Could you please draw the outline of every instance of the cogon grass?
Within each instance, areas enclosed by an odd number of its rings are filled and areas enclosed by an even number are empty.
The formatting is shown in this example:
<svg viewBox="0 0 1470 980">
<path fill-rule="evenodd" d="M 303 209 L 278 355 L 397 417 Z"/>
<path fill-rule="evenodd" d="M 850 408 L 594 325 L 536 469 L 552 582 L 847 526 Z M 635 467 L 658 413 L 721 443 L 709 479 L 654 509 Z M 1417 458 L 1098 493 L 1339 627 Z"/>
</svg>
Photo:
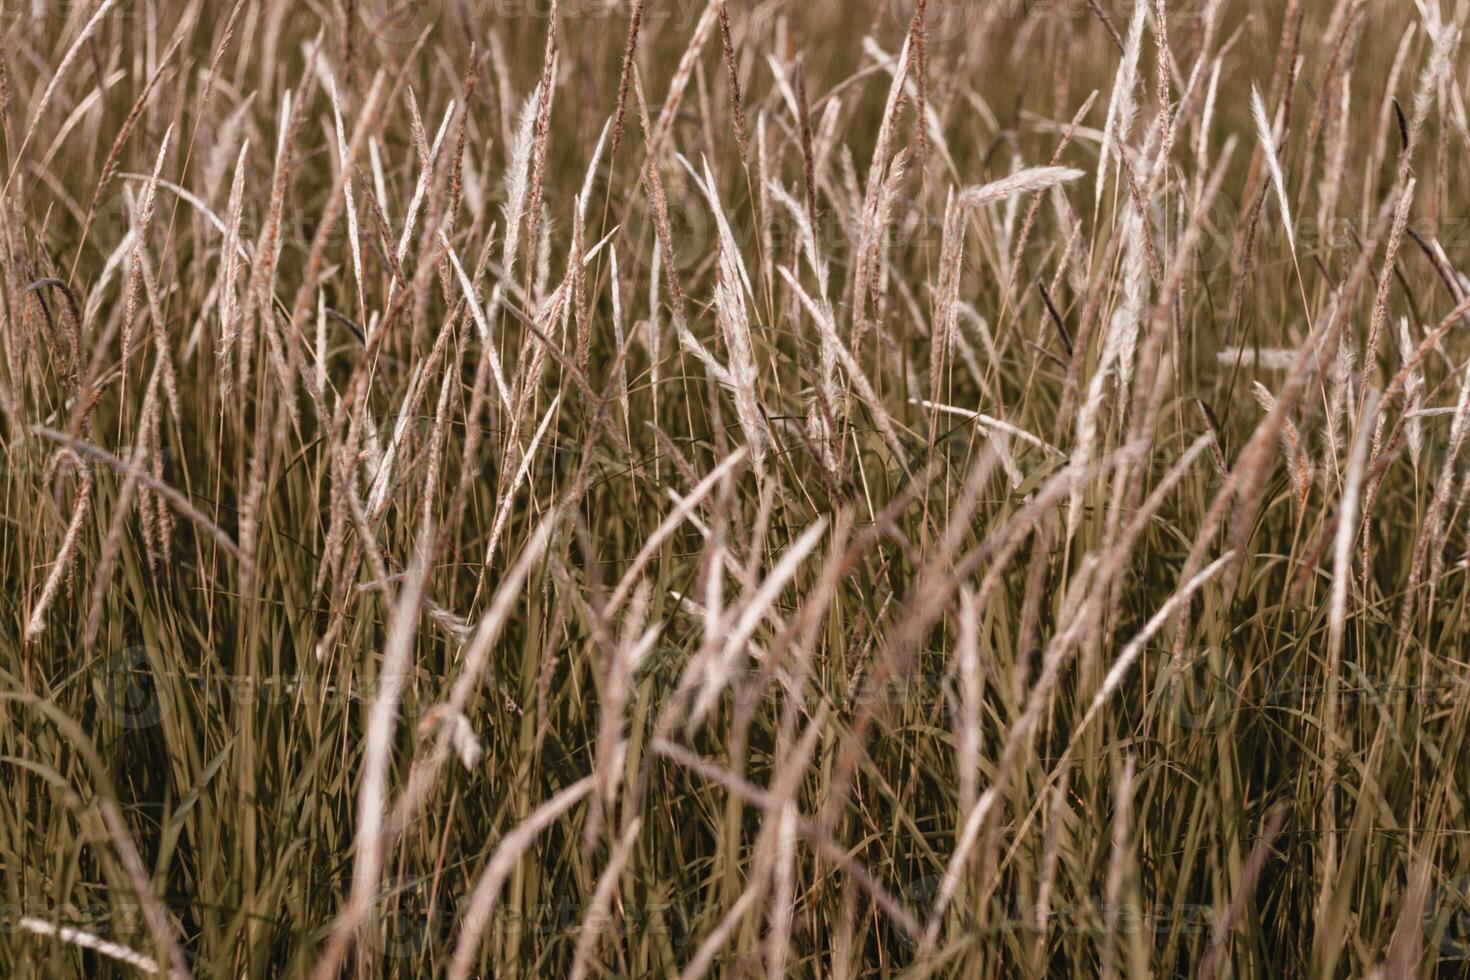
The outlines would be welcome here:
<svg viewBox="0 0 1470 980">
<path fill-rule="evenodd" d="M 0 968 L 17 976 L 503 976 L 1451 975 L 1463 968 L 1465 675 L 1468 246 L 1452 236 L 1464 126 L 1460 17 L 1435 4 L 1093 3 L 1063 27 L 1050 6 L 892 4 L 554 4 L 540 16 L 489 3 L 305 6 L 169 1 L 13 11 L 0 34 L 5 195 L 0 195 L 0 614 L 3 903 L 23 911 L 0 948 Z"/>
</svg>

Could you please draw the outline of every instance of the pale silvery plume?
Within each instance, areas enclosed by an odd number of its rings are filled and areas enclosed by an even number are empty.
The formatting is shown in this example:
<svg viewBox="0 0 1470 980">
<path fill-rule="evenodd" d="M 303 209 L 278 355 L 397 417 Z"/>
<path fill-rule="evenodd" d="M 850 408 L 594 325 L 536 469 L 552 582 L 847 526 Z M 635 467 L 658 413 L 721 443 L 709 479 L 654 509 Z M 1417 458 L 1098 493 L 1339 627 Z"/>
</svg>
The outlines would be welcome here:
<svg viewBox="0 0 1470 980">
<path fill-rule="evenodd" d="M 1020 170 L 1008 176 L 983 185 L 966 188 L 959 197 L 959 206 L 966 212 L 977 207 L 1044 190 L 1083 177 L 1083 171 L 1072 168 L 1056 166 L 1041 166 Z"/>
<path fill-rule="evenodd" d="M 465 299 L 477 327 L 501 402 L 508 412 L 512 411 L 508 388 L 500 357 L 495 345 L 490 323 L 481 305 L 476 298 L 473 285 L 446 236 L 441 230 L 440 239 L 455 271 Z M 496 292 L 497 300 L 500 294 Z"/>
<path fill-rule="evenodd" d="M 1356 356 L 1354 347 L 1349 337 L 1345 335 L 1339 346 L 1332 372 L 1332 387 L 1329 400 L 1329 409 L 1326 414 L 1327 430 L 1328 469 L 1335 469 L 1341 454 L 1343 421 L 1353 417 L 1354 391 L 1352 377 Z"/>
<path fill-rule="evenodd" d="M 1294 228 L 1284 177 L 1281 168 L 1272 124 L 1269 119 L 1258 89 L 1252 85 L 1252 112 L 1265 159 L 1280 206 L 1283 222 L 1290 247 L 1295 253 Z"/>
<path fill-rule="evenodd" d="M 1299 505 L 1304 505 L 1310 492 L 1313 478 L 1313 468 L 1302 441 L 1298 430 L 1290 418 L 1282 418 L 1282 443 L 1288 457 L 1289 470 Z M 1268 414 L 1276 411 L 1277 401 L 1273 394 L 1259 382 L 1253 382 L 1252 393 L 1255 399 Z"/>
<path fill-rule="evenodd" d="M 234 174 L 228 207 L 228 224 L 222 249 L 222 268 L 219 280 L 220 295 L 219 302 L 221 325 L 219 345 L 216 352 L 222 393 L 228 395 L 232 388 L 234 377 L 233 355 L 238 329 L 239 297 L 237 286 L 244 265 L 239 244 L 244 201 L 243 192 L 246 160 L 250 144 L 246 141 L 240 151 Z"/>
<path fill-rule="evenodd" d="M 758 471 L 763 467 L 769 439 L 757 392 L 757 377 L 746 299 L 754 296 L 751 284 L 723 210 L 712 173 L 705 160 L 703 179 L 681 155 L 680 160 L 706 198 L 715 219 L 718 238 L 718 272 L 715 283 L 715 303 L 716 319 L 729 353 L 729 384 L 740 425 L 751 447 L 753 461 Z"/>
<path fill-rule="evenodd" d="M 395 253 L 400 264 L 406 260 L 410 243 L 443 141 L 454 113 L 455 103 L 451 100 L 448 105 L 431 147 L 426 148 L 420 147 L 420 172 L 405 218 L 404 227 Z M 418 113 L 411 98 L 409 104 L 416 119 Z M 394 293 L 390 287 L 390 296 Z"/>
<path fill-rule="evenodd" d="M 505 206 L 506 236 L 502 255 L 503 279 L 513 283 L 516 258 L 520 250 L 521 234 L 526 212 L 529 187 L 529 173 L 540 94 L 539 83 L 524 103 L 520 117 L 506 175 L 506 202 Z"/>
<path fill-rule="evenodd" d="M 359 309 L 365 309 L 363 284 L 361 244 L 352 175 L 344 172 L 343 177 L 344 195 L 353 273 L 358 295 Z M 327 71 L 328 86 L 333 112 L 339 162 L 344 171 L 350 166 L 350 162 L 339 97 L 335 78 Z"/>
<path fill-rule="evenodd" d="M 1136 109 L 1134 90 L 1137 83 L 1137 71 L 1145 20 L 1146 4 L 1137 1 L 1124 52 L 1116 76 L 1103 131 L 1095 191 L 1095 210 L 1100 204 L 1108 169 L 1110 146 L 1114 139 L 1121 141 L 1132 126 Z"/>
<path fill-rule="evenodd" d="M 1411 457 L 1416 471 L 1420 463 L 1423 447 L 1423 427 L 1421 418 L 1417 411 L 1422 400 L 1423 381 L 1419 371 L 1416 367 L 1409 371 L 1405 383 L 1405 410 L 1408 414 L 1406 428 Z M 1401 357 L 1405 364 L 1411 364 L 1414 358 L 1415 346 L 1410 335 L 1407 317 L 1402 317 L 1399 326 L 1399 341 Z"/>
<path fill-rule="evenodd" d="M 128 965 L 147 975 L 156 975 L 161 972 L 158 963 L 151 958 L 130 948 L 88 932 L 67 926 L 57 925 L 32 917 L 21 917 L 17 922 L 21 929 L 39 936 L 52 937 L 63 943 L 94 951 L 98 954 Z"/>
<path fill-rule="evenodd" d="M 1253 366 L 1261 370 L 1280 371 L 1290 370 L 1296 363 L 1298 353 L 1295 349 L 1277 347 L 1247 348 L 1228 346 L 1217 352 L 1216 361 L 1221 365 L 1232 367 L 1238 363 L 1243 366 Z"/>
<path fill-rule="evenodd" d="M 886 227 L 883 203 L 884 173 L 890 164 L 890 147 L 897 109 L 903 91 L 902 80 L 907 74 L 910 61 L 910 41 L 906 40 L 898 55 L 898 63 L 883 114 L 861 209 L 860 233 L 851 284 L 854 314 L 854 337 L 860 343 L 862 324 L 866 317 L 866 297 L 881 238 Z M 892 169 L 898 172 L 901 168 L 897 161 L 893 161 Z"/>
<path fill-rule="evenodd" d="M 1074 463 L 1080 470 L 1091 464 L 1095 456 L 1095 445 L 1107 380 L 1116 366 L 1119 378 L 1118 395 L 1120 403 L 1125 399 L 1131 385 L 1134 358 L 1140 323 L 1148 292 L 1149 278 L 1142 220 L 1136 207 L 1128 207 L 1124 219 L 1123 298 L 1109 322 L 1098 365 L 1090 380 L 1087 396 L 1079 410 L 1077 425 L 1077 441 L 1073 456 Z M 1067 516 L 1067 541 L 1074 536 L 1080 516 L 1083 487 L 1079 484 L 1072 489 Z"/>
<path fill-rule="evenodd" d="M 833 332 L 819 329 L 819 369 L 816 392 L 808 405 L 809 430 L 823 453 L 824 460 L 830 468 L 837 464 L 833 444 L 834 436 L 826 412 L 832 413 L 832 423 L 845 416 L 845 408 L 841 406 L 841 392 L 836 381 L 837 353 L 835 349 Z M 816 302 L 824 313 L 823 319 L 831 321 L 832 317 L 829 293 L 829 269 L 826 261 L 819 251 L 814 230 L 806 210 L 775 181 L 768 181 L 766 186 L 773 197 L 788 210 L 797 229 L 799 243 L 817 282 Z"/>
</svg>

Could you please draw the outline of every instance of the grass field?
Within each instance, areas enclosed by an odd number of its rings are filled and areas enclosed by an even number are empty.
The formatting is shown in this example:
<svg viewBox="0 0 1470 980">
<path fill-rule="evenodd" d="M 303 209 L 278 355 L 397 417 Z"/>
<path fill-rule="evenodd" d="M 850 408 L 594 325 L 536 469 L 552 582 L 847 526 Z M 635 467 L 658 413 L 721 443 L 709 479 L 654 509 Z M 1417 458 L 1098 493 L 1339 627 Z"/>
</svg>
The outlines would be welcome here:
<svg viewBox="0 0 1470 980">
<path fill-rule="evenodd" d="M 4 976 L 383 977 L 1470 976 L 1470 466 L 1470 133 L 1460 0 L 3 0 L 0 24 L 0 966 Z"/>
</svg>

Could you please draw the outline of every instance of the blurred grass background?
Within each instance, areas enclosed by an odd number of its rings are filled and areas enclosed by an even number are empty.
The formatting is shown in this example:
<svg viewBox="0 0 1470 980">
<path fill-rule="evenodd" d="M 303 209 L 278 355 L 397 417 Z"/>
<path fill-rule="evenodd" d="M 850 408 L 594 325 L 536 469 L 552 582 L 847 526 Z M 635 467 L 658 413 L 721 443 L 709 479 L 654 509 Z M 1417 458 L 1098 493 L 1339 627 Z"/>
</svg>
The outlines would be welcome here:
<svg viewBox="0 0 1470 980">
<path fill-rule="evenodd" d="M 74 569 L 39 638 L 23 634 L 70 522 L 80 471 L 33 427 L 65 429 L 73 413 L 58 294 L 30 284 L 55 276 L 79 296 L 90 341 L 125 315 L 135 205 L 155 168 L 225 220 L 236 156 L 246 140 L 242 241 L 267 227 L 283 95 L 302 84 L 314 42 L 336 77 L 350 135 L 379 68 L 396 91 L 375 131 L 394 241 L 419 170 L 405 93 L 412 90 L 430 140 L 476 57 L 455 248 L 470 271 L 499 222 L 517 117 L 539 78 L 548 28 L 544 0 L 243 2 L 228 43 L 229 3 L 121 0 L 86 41 L 21 153 L 33 108 L 97 5 L 8 2 L 5 14 L 5 456 L 0 481 L 0 594 L 2 969 L 14 976 L 128 976 L 130 967 L 19 927 L 30 916 L 162 954 L 107 817 L 113 802 L 198 977 L 309 974 L 351 885 L 364 730 L 394 607 L 368 570 L 324 587 L 336 434 L 326 422 L 289 425 L 263 342 L 249 388 L 224 393 L 214 357 L 222 235 L 200 208 L 162 188 L 148 241 L 183 411 L 154 434 L 155 473 L 237 541 L 252 471 L 264 474 L 253 582 L 214 539 L 180 517 L 163 556 L 127 506 L 120 473 L 98 463 Z M 1449 440 L 1449 419 L 1428 417 L 1425 457 L 1389 467 L 1368 528 L 1372 565 L 1354 582 L 1335 728 L 1325 721 L 1331 546 L 1342 475 L 1324 466 L 1305 504 L 1278 456 L 1232 593 L 1210 584 L 1195 595 L 1182 650 L 1160 633 L 1098 718 L 1072 738 L 1118 649 L 1171 597 L 1222 477 L 1201 454 L 1145 526 L 1110 592 L 1105 635 L 1066 670 L 931 948 L 922 950 L 830 856 L 796 849 L 787 972 L 803 976 L 1196 975 L 1218 947 L 1222 974 L 1323 976 L 1466 973 L 1466 589 L 1457 489 L 1441 575 L 1403 633 L 1399 613 Z M 1065 244 L 1048 200 L 1010 296 L 1006 292 L 1017 214 L 998 209 L 973 228 L 962 290 L 1006 356 L 979 348 L 983 383 L 955 369 L 944 401 L 986 412 L 1071 450 L 1049 318 L 1033 279 L 1062 280 L 1058 314 L 1074 328 L 1093 292 L 1118 285 L 1103 259 L 1129 202 L 1111 182 L 1093 210 L 1098 138 L 1121 52 L 1087 2 L 931 3 L 926 92 L 949 148 L 911 166 L 893 222 L 891 322 L 858 356 L 905 438 L 902 460 L 860 414 L 846 471 L 829 481 L 798 437 L 777 446 L 764 482 L 744 469 L 700 511 L 737 560 L 762 570 L 818 519 L 840 515 L 866 537 L 828 593 L 818 587 L 838 548 L 820 547 L 773 606 L 789 622 L 823 595 L 800 700 L 755 662 L 685 748 L 764 788 L 792 749 L 790 702 L 820 720 L 795 800 L 922 925 L 964 824 L 955 666 L 962 608 L 925 631 L 901 677 L 875 682 L 884 647 L 943 567 L 932 556 L 984 547 L 1064 461 L 1013 441 L 1019 486 L 996 470 L 961 504 L 987 443 L 982 427 L 943 417 L 937 441 L 912 398 L 930 351 L 912 313 L 931 303 L 947 192 L 1048 162 L 1062 129 L 1094 90 L 1101 94 L 1060 162 L 1087 172 L 1065 191 L 1082 224 L 1079 278 L 1057 275 Z M 517 598 L 470 714 L 485 756 L 470 772 L 453 764 L 386 858 L 383 886 L 347 967 L 360 975 L 433 976 L 445 971 L 474 882 L 498 844 L 543 801 L 593 771 L 610 653 L 595 611 L 674 503 L 741 440 L 732 411 L 668 334 L 655 386 L 647 343 L 628 345 L 628 414 L 587 400 L 558 360 L 519 439 L 561 398 L 493 561 L 481 562 L 515 460 L 494 399 L 477 449 L 465 419 L 478 359 L 462 360 L 438 471 L 429 462 L 438 385 L 418 406 L 374 546 L 396 588 L 411 560 L 427 485 L 436 487 L 441 524 L 427 594 L 473 626 L 544 517 L 585 477 L 585 490 Z M 1296 348 L 1330 309 L 1390 189 L 1401 141 L 1390 98 L 1409 105 L 1428 46 L 1413 3 L 1225 0 L 1203 56 L 1203 2 L 1167 3 L 1176 97 L 1205 54 L 1224 66 L 1205 170 L 1196 158 L 1197 116 L 1183 128 L 1150 217 L 1164 245 L 1178 240 L 1192 188 L 1232 133 L 1239 141 L 1170 316 L 1172 365 L 1144 479 L 1149 491 L 1207 430 L 1232 466 L 1263 417 L 1249 387 L 1283 375 L 1219 360 L 1222 349 Z M 648 563 L 646 621 L 664 626 L 629 692 L 623 809 L 642 820 L 590 961 L 599 976 L 676 975 L 717 930 L 755 877 L 768 815 L 714 778 L 654 754 L 657 721 L 707 634 L 678 596 L 702 602 L 712 559 L 705 534 L 684 523 Z M 913 18 L 912 2 L 730 2 L 748 121 L 765 116 L 777 180 L 800 193 L 801 140 L 767 60 L 801 68 L 822 142 L 835 148 L 820 189 L 822 246 L 844 270 L 853 253 L 841 160 L 848 149 L 862 186 L 890 82 L 862 41 L 896 54 Z M 1087 486 L 1076 540 L 1032 539 L 974 615 L 982 664 L 978 788 L 993 786 L 1048 638 L 1068 620 L 1070 576 L 1110 544 L 1108 480 Z M 709 161 L 756 287 L 757 356 L 767 417 L 800 425 L 813 374 L 789 291 L 758 272 L 761 219 L 737 146 L 717 39 L 706 46 L 671 132 L 684 158 Z M 611 844 L 584 841 L 589 804 L 550 826 L 514 866 L 479 953 L 482 976 L 568 975 Z M 559 66 L 544 178 L 552 284 L 567 265 L 575 196 L 616 99 L 629 5 L 568 0 L 559 8 Z M 620 280 L 598 259 L 585 372 L 599 393 L 614 379 L 613 287 L 630 336 L 648 321 L 654 235 L 638 170 L 645 151 L 635 108 L 624 147 L 594 179 L 588 246 L 615 229 Z M 277 295 L 294 297 L 342 172 L 326 85 L 310 86 L 284 202 Z M 1270 201 L 1248 277 L 1231 253 L 1260 174 L 1249 87 L 1282 104 L 1281 37 L 1301 11 L 1298 80 L 1283 162 L 1300 223 L 1294 256 Z M 1467 260 L 1463 111 L 1445 89 L 1418 150 L 1412 227 L 1457 269 Z M 339 397 L 362 360 L 363 313 L 386 308 L 390 266 L 369 229 L 361 303 L 345 221 L 327 233 L 317 303 L 332 311 L 324 371 Z M 437 284 L 376 355 L 366 405 L 384 437 L 446 323 L 458 352 L 475 329 Z M 419 620 L 392 773 L 400 789 L 463 662 L 463 635 Z M 708 207 L 680 165 L 663 161 L 691 318 L 709 324 L 717 245 Z M 1399 370 L 1398 318 L 1421 337 L 1459 297 L 1412 242 L 1397 257 L 1379 389 Z M 1344 35 L 1351 49 L 1343 199 L 1322 228 L 1313 116 Z M 705 4 L 649 0 L 635 59 L 654 110 L 660 105 Z M 139 440 L 148 371 L 108 352 L 93 441 L 121 457 Z M 726 977 L 766 972 L 767 897 L 735 920 L 712 969 Z M 1467 351 L 1457 330 L 1425 365 L 1425 404 L 1452 406 Z M 1157 59 L 1151 20 L 1139 66 L 1141 114 L 1150 120 Z M 93 581 L 114 520 L 121 536 L 108 577 Z M 127 126 L 115 174 L 90 207 L 116 136 Z M 365 165 L 355 182 L 362 226 L 376 175 Z M 798 269 L 795 234 L 783 222 L 780 263 Z M 1119 32 L 1133 4 L 1099 0 Z M 1409 58 L 1394 91 L 1386 83 L 1402 41 Z M 1043 880 L 1051 917 L 1035 922 Z"/>
</svg>

